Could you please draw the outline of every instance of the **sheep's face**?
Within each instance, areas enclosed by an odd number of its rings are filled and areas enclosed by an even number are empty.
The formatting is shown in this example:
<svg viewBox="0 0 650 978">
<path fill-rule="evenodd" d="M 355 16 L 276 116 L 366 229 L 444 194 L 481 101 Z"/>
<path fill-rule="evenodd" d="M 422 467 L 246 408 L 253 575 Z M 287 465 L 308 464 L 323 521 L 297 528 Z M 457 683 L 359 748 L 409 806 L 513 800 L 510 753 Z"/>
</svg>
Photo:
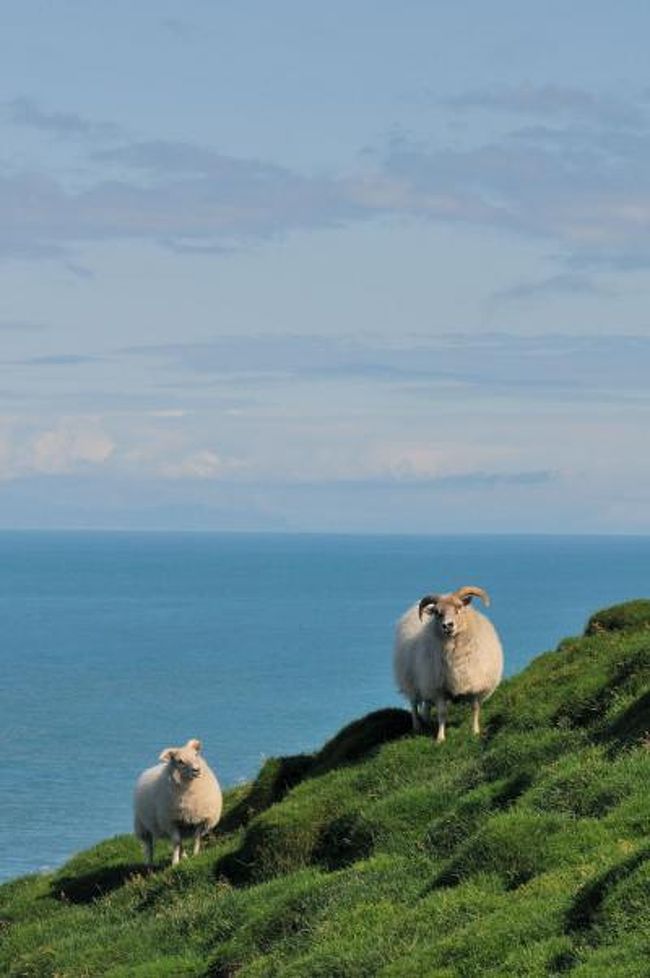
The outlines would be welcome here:
<svg viewBox="0 0 650 978">
<path fill-rule="evenodd" d="M 168 748 L 160 754 L 160 760 L 168 763 L 171 767 L 172 773 L 182 780 L 191 780 L 198 777 L 201 772 L 200 758 L 199 754 L 201 745 L 199 740 L 191 740 L 183 747 Z"/>
<path fill-rule="evenodd" d="M 452 638 L 462 631 L 466 623 L 469 603 L 469 599 L 461 599 L 455 594 L 436 596 L 435 601 L 422 607 L 422 612 L 427 614 L 435 620 L 436 627 L 443 638 Z"/>
</svg>

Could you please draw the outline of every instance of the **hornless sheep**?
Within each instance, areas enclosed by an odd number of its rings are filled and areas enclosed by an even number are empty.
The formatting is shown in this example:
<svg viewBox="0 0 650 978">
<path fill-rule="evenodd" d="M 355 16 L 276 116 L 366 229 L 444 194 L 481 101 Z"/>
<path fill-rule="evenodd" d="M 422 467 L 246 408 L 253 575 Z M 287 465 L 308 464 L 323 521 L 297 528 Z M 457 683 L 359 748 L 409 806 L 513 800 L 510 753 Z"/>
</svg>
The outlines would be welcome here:
<svg viewBox="0 0 650 978">
<path fill-rule="evenodd" d="M 397 625 L 394 652 L 394 668 L 398 689 L 410 700 L 414 731 L 422 730 L 422 716 L 430 717 L 432 704 L 436 704 L 438 720 L 437 742 L 445 741 L 448 700 L 462 699 L 472 701 L 472 729 L 475 734 L 480 734 L 479 720 L 481 703 L 492 694 L 501 681 L 503 666 L 503 652 L 496 630 L 487 618 L 471 606 L 472 596 L 478 596 L 488 606 L 488 594 L 480 587 L 465 586 L 452 593 L 440 595 L 428 594 L 401 617 Z"/>
<path fill-rule="evenodd" d="M 137 780 L 134 795 L 134 833 L 143 845 L 147 865 L 152 865 L 155 839 L 163 837 L 168 838 L 173 842 L 172 865 L 176 865 L 182 856 L 182 837 L 194 836 L 193 855 L 199 852 L 202 837 L 218 824 L 222 809 L 222 793 L 216 777 L 204 759 L 200 756 L 201 742 L 191 738 L 183 747 L 168 748 L 159 755 L 161 763 L 144 771 Z"/>
</svg>

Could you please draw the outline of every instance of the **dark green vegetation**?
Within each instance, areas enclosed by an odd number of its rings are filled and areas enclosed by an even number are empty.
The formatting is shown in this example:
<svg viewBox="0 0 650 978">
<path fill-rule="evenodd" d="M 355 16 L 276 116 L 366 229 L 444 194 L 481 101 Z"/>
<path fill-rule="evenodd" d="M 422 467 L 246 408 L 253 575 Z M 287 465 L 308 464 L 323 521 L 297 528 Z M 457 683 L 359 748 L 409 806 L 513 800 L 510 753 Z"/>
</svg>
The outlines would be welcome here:
<svg viewBox="0 0 650 978">
<path fill-rule="evenodd" d="M 139 847 L 129 836 L 110 840 L 74 858 L 55 875 L 27 877 L 0 888 L 0 973 L 12 976 L 111 976 L 115 978 L 180 978 L 184 976 L 322 978 L 375 976 L 574 976 L 578 978 L 647 978 L 650 951 L 650 601 L 637 601 L 593 615 L 584 637 L 568 639 L 502 686 L 485 710 L 486 730 L 480 741 L 469 734 L 469 709 L 455 707 L 447 744 L 435 747 L 428 737 L 409 735 L 409 717 L 401 710 L 379 711 L 345 729 L 316 755 L 268 760 L 254 783 L 230 793 L 221 830 L 205 853 L 173 870 L 167 867 L 168 849 L 160 845 L 161 868 L 148 877 L 141 872 Z"/>
</svg>

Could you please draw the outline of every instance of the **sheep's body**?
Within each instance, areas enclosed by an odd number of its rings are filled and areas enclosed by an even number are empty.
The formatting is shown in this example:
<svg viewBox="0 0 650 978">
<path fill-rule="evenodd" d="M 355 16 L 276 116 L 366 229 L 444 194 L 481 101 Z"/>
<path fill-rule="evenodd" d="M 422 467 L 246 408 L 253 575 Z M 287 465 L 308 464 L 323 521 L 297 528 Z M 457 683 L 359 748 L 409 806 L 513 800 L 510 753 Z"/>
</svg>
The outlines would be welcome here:
<svg viewBox="0 0 650 978">
<path fill-rule="evenodd" d="M 448 700 L 469 699 L 472 703 L 474 732 L 479 733 L 480 704 L 491 695 L 500 683 L 503 669 L 503 654 L 500 640 L 492 623 L 482 614 L 457 597 L 458 592 L 452 595 L 430 596 L 408 609 L 398 622 L 394 650 L 394 671 L 399 690 L 408 698 L 411 705 L 414 729 L 420 730 L 423 717 L 430 715 L 432 705 L 436 704 L 438 715 L 438 740 L 444 740 Z M 454 634 L 446 634 L 443 630 L 445 613 L 451 619 L 455 617 Z M 422 609 L 431 607 L 438 609 L 421 619 Z"/>
<path fill-rule="evenodd" d="M 194 837 L 194 854 L 198 853 L 202 837 L 218 824 L 222 809 L 222 793 L 216 777 L 204 759 L 193 749 L 191 774 L 186 775 L 183 761 L 172 755 L 187 753 L 189 746 L 199 741 L 189 741 L 185 748 L 170 749 L 162 754 L 163 762 L 144 771 L 137 780 L 134 796 L 134 833 L 143 845 L 148 865 L 152 864 L 154 841 L 159 838 L 169 838 L 173 844 L 172 866 L 178 862 L 182 853 L 182 838 L 188 836 Z"/>
</svg>

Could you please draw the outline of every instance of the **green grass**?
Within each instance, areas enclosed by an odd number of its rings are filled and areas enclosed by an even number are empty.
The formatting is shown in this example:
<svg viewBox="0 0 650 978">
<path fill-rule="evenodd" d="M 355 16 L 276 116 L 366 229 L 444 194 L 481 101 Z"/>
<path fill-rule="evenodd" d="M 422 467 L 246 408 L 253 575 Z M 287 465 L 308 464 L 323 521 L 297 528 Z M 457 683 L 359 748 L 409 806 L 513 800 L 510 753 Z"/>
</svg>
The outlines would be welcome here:
<svg viewBox="0 0 650 978">
<path fill-rule="evenodd" d="M 54 874 L 26 877 L 0 887 L 0 975 L 40 978 L 184 978 L 240 976 L 244 978 L 354 978 L 548 976 L 646 978 L 650 950 L 650 601 L 636 601 L 592 615 L 584 636 L 567 639 L 502 686 L 485 709 L 486 733 L 479 739 L 470 736 L 467 708 L 454 707 L 448 741 L 436 747 L 428 736 L 412 736 L 406 711 L 381 710 L 345 728 L 316 754 L 268 760 L 255 781 L 228 793 L 222 824 L 204 853 L 171 870 L 168 845 L 159 844 L 157 871 L 145 875 L 134 838 L 114 838 L 76 856 Z"/>
</svg>

